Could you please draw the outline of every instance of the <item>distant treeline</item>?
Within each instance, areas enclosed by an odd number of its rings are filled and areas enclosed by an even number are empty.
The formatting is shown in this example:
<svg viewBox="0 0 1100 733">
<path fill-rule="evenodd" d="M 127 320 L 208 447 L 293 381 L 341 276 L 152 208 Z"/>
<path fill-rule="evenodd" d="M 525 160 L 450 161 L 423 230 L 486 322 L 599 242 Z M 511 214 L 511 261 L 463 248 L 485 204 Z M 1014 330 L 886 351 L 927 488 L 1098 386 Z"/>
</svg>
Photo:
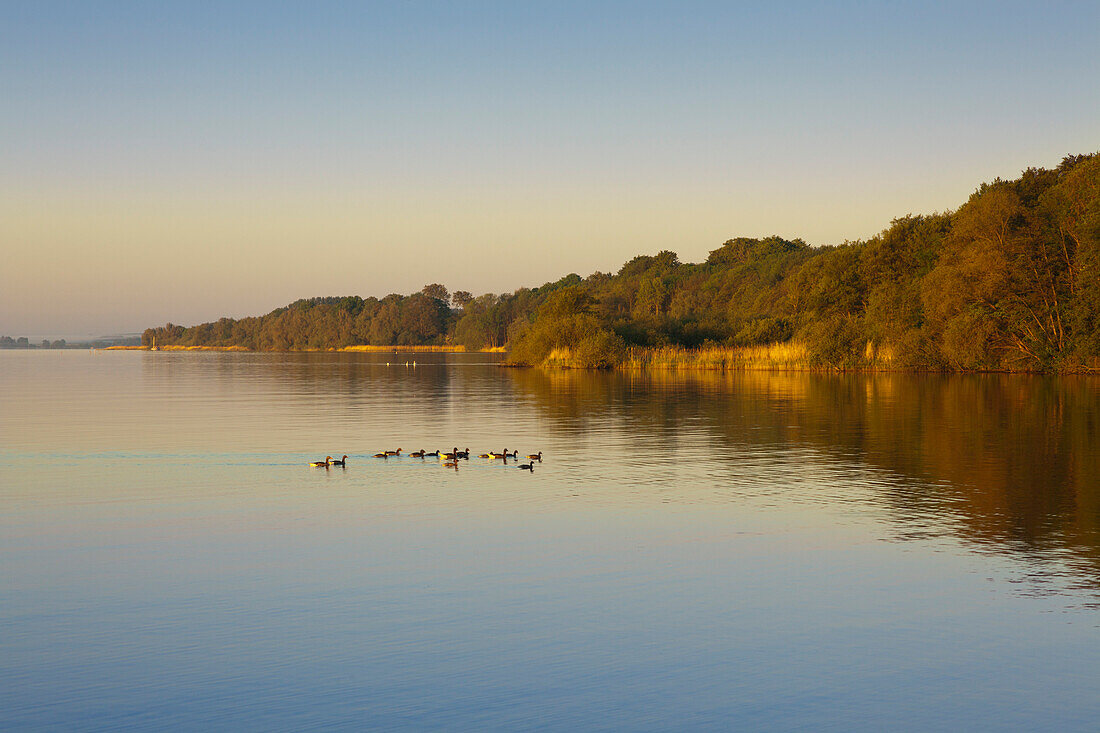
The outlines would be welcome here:
<svg viewBox="0 0 1100 733">
<path fill-rule="evenodd" d="M 63 338 L 51 341 L 45 338 L 38 344 L 34 344 L 26 337 L 13 338 L 9 336 L 0 336 L 0 349 L 46 349 L 103 348 L 113 346 L 138 346 L 141 342 L 140 336 L 135 334 L 131 335 L 107 336 L 69 341 Z"/>
<path fill-rule="evenodd" d="M 410 296 L 392 294 L 384 298 L 330 297 L 301 300 L 260 317 L 221 320 L 188 328 L 170 324 L 144 332 L 142 344 L 232 346 L 263 350 L 327 349 L 354 345 L 460 344 L 472 349 L 508 345 L 513 363 L 540 364 L 549 360 L 591 367 L 612 367 L 631 359 L 631 347 L 737 348 L 796 341 L 814 367 L 857 368 L 881 363 L 883 353 L 895 367 L 955 370 L 1091 371 L 1100 369 L 1100 154 L 1069 156 L 1055 169 L 1029 168 L 1017 180 L 985 183 L 956 212 L 905 216 L 872 239 L 819 248 L 780 237 L 730 239 L 699 264 L 684 263 L 671 251 L 635 257 L 614 274 L 569 275 L 553 283 L 508 294 L 475 296 L 434 284 Z"/>
<path fill-rule="evenodd" d="M 0 348 L 66 348 L 68 345 L 65 339 L 51 341 L 47 339 L 43 339 L 40 344 L 30 344 L 28 337 L 23 337 L 13 338 L 9 336 L 0 336 Z"/>
</svg>

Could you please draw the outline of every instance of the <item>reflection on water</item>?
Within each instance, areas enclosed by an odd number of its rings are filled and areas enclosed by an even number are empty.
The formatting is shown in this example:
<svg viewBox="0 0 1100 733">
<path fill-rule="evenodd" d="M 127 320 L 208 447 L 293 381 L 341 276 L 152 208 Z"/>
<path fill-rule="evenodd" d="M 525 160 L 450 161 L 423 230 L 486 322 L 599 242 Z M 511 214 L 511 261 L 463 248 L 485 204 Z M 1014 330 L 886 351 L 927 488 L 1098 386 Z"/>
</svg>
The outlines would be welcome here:
<svg viewBox="0 0 1100 733">
<path fill-rule="evenodd" d="M 975 542 L 995 544 L 1000 550 L 1025 552 L 1070 549 L 1096 563 L 1100 554 L 1100 379 L 999 375 L 823 374 L 781 372 L 717 372 L 605 374 L 575 371 L 510 370 L 518 391 L 531 395 L 530 402 L 551 419 L 557 430 L 582 435 L 611 421 L 635 437 L 634 446 L 640 454 L 678 455 L 696 460 L 780 449 L 808 448 L 841 462 L 862 464 L 883 473 L 875 483 L 877 499 L 889 509 L 904 535 L 918 536 L 947 527 Z M 680 455 L 702 443 L 702 455 Z"/>
<path fill-rule="evenodd" d="M 1100 380 L 994 375 L 743 373 L 632 374 L 500 369 L 496 354 L 253 354 L 48 351 L 0 353 L 0 727 L 107 728 L 129 727 L 626 728 L 850 728 L 1035 727 L 1090 730 L 1099 712 L 1100 631 Z M 436 460 L 370 458 L 381 449 L 543 450 L 533 474 L 502 462 L 472 459 L 445 471 Z M 309 469 L 307 461 L 348 453 L 347 469 Z"/>
</svg>

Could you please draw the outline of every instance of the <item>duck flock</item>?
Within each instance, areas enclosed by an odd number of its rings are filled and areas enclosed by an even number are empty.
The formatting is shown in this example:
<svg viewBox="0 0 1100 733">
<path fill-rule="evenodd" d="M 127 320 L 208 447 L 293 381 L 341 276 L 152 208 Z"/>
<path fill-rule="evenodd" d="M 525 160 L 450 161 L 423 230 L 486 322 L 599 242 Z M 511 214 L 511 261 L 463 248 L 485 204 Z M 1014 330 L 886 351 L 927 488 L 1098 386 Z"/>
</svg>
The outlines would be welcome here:
<svg viewBox="0 0 1100 733">
<path fill-rule="evenodd" d="M 450 452 L 442 452 L 438 450 L 428 452 L 422 449 L 405 455 L 410 458 L 438 458 L 444 467 L 457 469 L 461 460 L 469 460 L 471 455 L 470 449 L 460 450 L 456 447 Z M 509 459 L 519 459 L 519 450 L 511 451 L 506 449 L 500 453 L 490 452 L 481 454 L 475 457 L 490 461 L 501 460 L 506 466 Z M 325 460 L 311 462 L 309 466 L 329 468 L 334 467 L 346 467 L 348 457 L 346 453 L 341 459 L 335 459 L 331 456 L 326 456 Z M 519 469 L 533 472 L 536 462 L 541 463 L 544 456 L 540 450 L 537 454 L 530 454 L 526 456 L 528 463 L 516 465 Z M 389 450 L 372 455 L 376 459 L 402 458 L 402 448 L 391 451 Z"/>
</svg>

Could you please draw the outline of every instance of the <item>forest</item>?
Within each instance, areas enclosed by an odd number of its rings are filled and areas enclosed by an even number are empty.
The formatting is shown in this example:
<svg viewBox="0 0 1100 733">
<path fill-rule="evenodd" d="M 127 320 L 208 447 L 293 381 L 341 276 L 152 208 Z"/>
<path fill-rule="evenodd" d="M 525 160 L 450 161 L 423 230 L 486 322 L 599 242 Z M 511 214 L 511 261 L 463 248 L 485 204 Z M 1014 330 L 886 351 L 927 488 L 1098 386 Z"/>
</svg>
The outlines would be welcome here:
<svg viewBox="0 0 1100 733">
<path fill-rule="evenodd" d="M 800 367 L 841 369 L 882 368 L 969 371 L 1100 372 L 1100 154 L 1067 156 L 1055 169 L 1029 168 L 1018 178 L 982 184 L 956 211 L 900 217 L 876 237 L 829 246 L 810 246 L 800 239 L 737 237 L 724 242 L 701 263 L 685 263 L 671 250 L 632 258 L 615 273 L 572 274 L 538 287 L 478 296 L 433 284 L 412 295 L 322 297 L 300 300 L 262 316 L 183 327 L 171 324 L 144 331 L 142 344 L 225 347 L 270 350 L 334 349 L 356 345 L 461 345 L 471 350 L 507 346 L 510 364 L 611 368 L 639 362 L 639 354 L 676 353 L 681 355 L 785 347 L 797 350 Z"/>
</svg>

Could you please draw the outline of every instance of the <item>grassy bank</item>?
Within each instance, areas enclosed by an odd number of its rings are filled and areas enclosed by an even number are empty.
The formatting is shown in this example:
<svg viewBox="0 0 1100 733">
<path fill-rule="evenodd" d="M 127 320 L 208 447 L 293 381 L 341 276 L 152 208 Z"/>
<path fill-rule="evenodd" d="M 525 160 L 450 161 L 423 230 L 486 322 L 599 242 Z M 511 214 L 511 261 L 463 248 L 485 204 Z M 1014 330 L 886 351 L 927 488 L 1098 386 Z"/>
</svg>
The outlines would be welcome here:
<svg viewBox="0 0 1100 733">
<path fill-rule="evenodd" d="M 471 350 L 462 345 L 435 345 L 401 346 L 359 345 L 355 345 L 340 348 L 336 350 L 347 352 L 390 352 L 394 351 L 403 352 L 417 352 L 464 353 L 470 351 L 481 353 L 503 353 L 506 348 L 500 347 Z"/>
<path fill-rule="evenodd" d="M 838 369 L 814 361 L 806 344 L 797 340 L 778 343 L 744 347 L 721 347 L 692 349 L 679 347 L 628 348 L 615 368 L 622 370 L 703 371 L 744 370 L 833 370 Z M 861 363 L 852 365 L 847 368 L 870 370 L 895 370 L 903 368 L 891 349 L 867 344 Z M 558 348 L 552 350 L 541 366 L 552 368 L 584 368 L 585 364 L 568 349 Z"/>
<path fill-rule="evenodd" d="M 879 372 L 927 371 L 927 368 L 907 363 L 891 348 L 867 343 L 860 359 L 853 359 L 841 364 L 827 363 L 813 357 L 807 345 L 799 340 L 746 347 L 721 347 L 692 349 L 676 347 L 642 348 L 638 347 L 626 349 L 622 357 L 612 368 L 621 371 L 684 372 L 725 371 L 807 371 L 830 372 L 850 371 Z M 552 349 L 548 357 L 538 366 L 554 369 L 586 369 L 591 367 L 571 350 L 562 348 Z M 1069 363 L 1057 371 L 1061 374 L 1100 374 L 1100 361 Z M 973 370 L 944 367 L 946 371 L 961 372 L 1038 373 L 1034 370 L 1022 369 Z"/>
<path fill-rule="evenodd" d="M 245 348 L 236 346 L 195 346 L 173 345 L 165 345 L 157 348 L 156 350 L 165 351 L 231 351 L 240 352 L 249 350 Z M 112 346 L 104 348 L 103 350 L 138 350 L 147 351 L 154 350 L 152 347 L 143 345 L 130 345 L 128 346 Z"/>
<path fill-rule="evenodd" d="M 470 350 L 461 345 L 408 345 L 404 346 L 386 345 L 353 345 L 345 347 L 322 349 L 293 349 L 294 352 L 350 352 L 383 353 L 387 352 L 416 353 L 432 352 L 443 353 L 464 353 Z M 241 346 L 165 345 L 156 349 L 162 351 L 220 351 L 247 352 L 252 350 Z M 133 346 L 107 346 L 105 350 L 152 350 L 151 346 L 139 345 Z M 479 353 L 502 353 L 506 351 L 503 347 L 497 347 L 477 350 L 472 350 Z"/>
</svg>

